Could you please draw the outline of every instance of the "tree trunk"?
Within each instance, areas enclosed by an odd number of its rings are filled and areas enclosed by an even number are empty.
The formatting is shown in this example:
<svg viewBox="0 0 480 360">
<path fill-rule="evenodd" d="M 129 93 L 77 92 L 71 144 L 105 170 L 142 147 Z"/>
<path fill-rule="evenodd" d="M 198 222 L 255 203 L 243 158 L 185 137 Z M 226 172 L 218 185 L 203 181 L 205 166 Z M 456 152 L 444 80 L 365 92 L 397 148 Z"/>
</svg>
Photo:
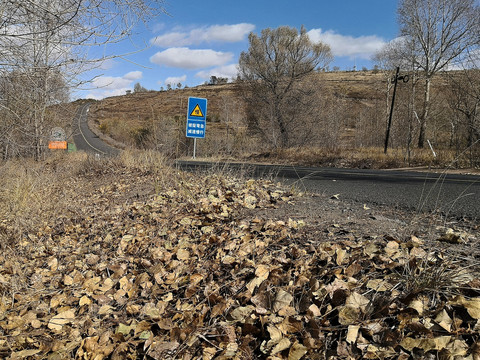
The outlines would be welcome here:
<svg viewBox="0 0 480 360">
<path fill-rule="evenodd" d="M 428 119 L 430 103 L 430 93 L 431 77 L 427 75 L 425 82 L 424 101 L 423 110 L 422 114 L 420 118 L 420 131 L 418 141 L 418 147 L 420 148 L 424 148 L 425 141 L 426 135 L 427 119 Z"/>
</svg>

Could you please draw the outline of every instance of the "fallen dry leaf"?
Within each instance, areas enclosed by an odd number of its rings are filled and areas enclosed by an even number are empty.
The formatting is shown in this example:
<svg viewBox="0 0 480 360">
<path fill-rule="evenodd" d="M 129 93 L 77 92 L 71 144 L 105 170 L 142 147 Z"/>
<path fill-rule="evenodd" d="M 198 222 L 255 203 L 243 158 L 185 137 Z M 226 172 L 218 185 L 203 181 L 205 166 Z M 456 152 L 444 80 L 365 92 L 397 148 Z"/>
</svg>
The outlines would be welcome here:
<svg viewBox="0 0 480 360">
<path fill-rule="evenodd" d="M 60 313 L 51 318 L 48 324 L 48 328 L 53 330 L 56 331 L 62 331 L 63 326 L 72 322 L 75 318 L 75 311 L 73 310 L 68 310 Z"/>
</svg>

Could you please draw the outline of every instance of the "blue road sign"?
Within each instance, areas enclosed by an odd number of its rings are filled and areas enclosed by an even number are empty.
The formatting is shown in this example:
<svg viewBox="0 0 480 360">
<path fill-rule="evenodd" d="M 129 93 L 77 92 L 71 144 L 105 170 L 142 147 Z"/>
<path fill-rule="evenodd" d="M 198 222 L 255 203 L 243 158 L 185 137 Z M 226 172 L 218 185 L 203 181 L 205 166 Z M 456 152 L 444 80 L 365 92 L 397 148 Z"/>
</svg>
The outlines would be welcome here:
<svg viewBox="0 0 480 360">
<path fill-rule="evenodd" d="M 193 120 L 187 119 L 186 137 L 197 138 L 204 138 L 205 136 L 206 125 L 206 121 L 200 120 Z"/>
<path fill-rule="evenodd" d="M 187 119 L 190 120 L 201 120 L 206 121 L 207 113 L 207 99 L 203 98 L 201 98 L 189 97 L 188 102 L 188 106 Z"/>
<path fill-rule="evenodd" d="M 207 105 L 207 99 L 199 98 L 189 97 L 188 102 L 187 116 L 186 133 L 186 137 L 195 138 L 204 138 L 206 129 Z"/>
</svg>

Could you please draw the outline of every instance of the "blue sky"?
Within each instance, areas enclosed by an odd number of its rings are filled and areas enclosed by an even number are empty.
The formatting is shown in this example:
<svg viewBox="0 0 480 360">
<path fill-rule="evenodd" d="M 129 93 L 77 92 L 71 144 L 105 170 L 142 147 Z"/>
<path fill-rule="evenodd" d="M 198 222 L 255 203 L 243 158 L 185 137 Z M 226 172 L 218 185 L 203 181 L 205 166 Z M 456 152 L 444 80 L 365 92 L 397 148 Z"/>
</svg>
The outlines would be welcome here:
<svg viewBox="0 0 480 360">
<path fill-rule="evenodd" d="M 338 66 L 342 70 L 360 69 L 364 67 L 372 68 L 371 56 L 384 44 L 399 35 L 396 17 L 397 0 L 370 0 L 366 1 L 352 0 L 300 0 L 295 2 L 290 0 L 267 1 L 261 0 L 168 0 L 165 7 L 168 13 L 151 20 L 147 27 L 139 27 L 133 37 L 116 46 L 106 49 L 107 53 L 128 54 L 124 59 L 118 58 L 108 61 L 92 75 L 96 76 L 91 89 L 80 92 L 77 97 L 100 98 L 123 94 L 137 83 L 150 90 L 159 90 L 166 87 L 168 83 L 195 86 L 209 80 L 212 75 L 234 79 L 240 53 L 248 50 L 248 36 L 249 32 L 260 33 L 263 28 L 275 28 L 285 25 L 299 29 L 304 25 L 312 41 L 322 41 L 330 45 L 335 58 L 330 67 Z"/>
</svg>

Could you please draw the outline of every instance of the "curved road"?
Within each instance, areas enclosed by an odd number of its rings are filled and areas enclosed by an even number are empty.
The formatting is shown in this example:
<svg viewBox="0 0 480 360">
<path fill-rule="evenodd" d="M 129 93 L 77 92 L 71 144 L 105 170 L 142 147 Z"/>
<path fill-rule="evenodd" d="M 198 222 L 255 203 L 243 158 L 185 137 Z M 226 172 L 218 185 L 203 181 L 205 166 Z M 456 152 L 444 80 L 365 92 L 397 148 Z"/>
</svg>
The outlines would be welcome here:
<svg viewBox="0 0 480 360">
<path fill-rule="evenodd" d="M 302 191 L 306 191 L 339 197 L 339 199 L 352 200 L 369 205 L 383 205 L 410 211 L 429 212 L 436 211 L 449 217 L 459 218 L 480 219 L 480 176 L 472 175 L 439 174 L 428 172 L 422 172 L 391 170 L 368 170 L 300 167 L 295 166 L 261 165 L 234 163 L 216 165 L 194 161 L 176 161 L 179 167 L 189 170 L 215 167 L 232 169 L 251 176 L 268 176 L 280 179 Z"/>
<path fill-rule="evenodd" d="M 74 132 L 73 139 L 78 150 L 82 150 L 91 153 L 97 154 L 100 156 L 106 156 L 118 154 L 119 150 L 110 146 L 103 141 L 89 129 L 87 121 L 90 104 L 82 104 L 78 109 L 74 121 Z"/>
</svg>

